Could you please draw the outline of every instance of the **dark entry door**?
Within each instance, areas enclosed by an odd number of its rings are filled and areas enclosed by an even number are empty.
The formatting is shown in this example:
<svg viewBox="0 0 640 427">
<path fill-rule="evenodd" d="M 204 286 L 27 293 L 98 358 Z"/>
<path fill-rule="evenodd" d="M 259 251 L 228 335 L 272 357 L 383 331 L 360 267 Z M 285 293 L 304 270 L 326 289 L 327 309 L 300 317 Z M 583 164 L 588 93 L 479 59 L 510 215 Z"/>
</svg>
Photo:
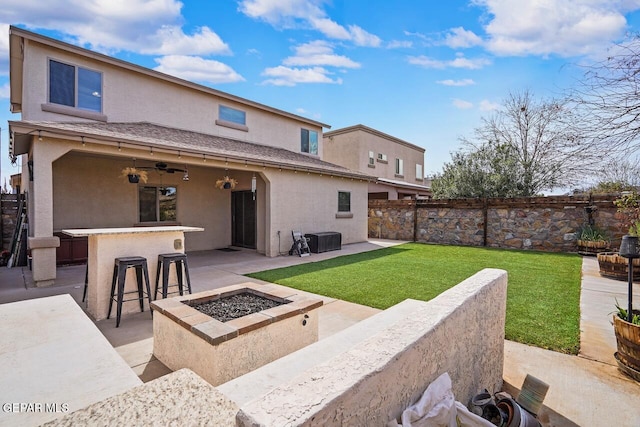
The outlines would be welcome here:
<svg viewBox="0 0 640 427">
<path fill-rule="evenodd" d="M 254 249 L 256 248 L 256 202 L 251 191 L 237 191 L 232 193 L 232 245 Z"/>
</svg>

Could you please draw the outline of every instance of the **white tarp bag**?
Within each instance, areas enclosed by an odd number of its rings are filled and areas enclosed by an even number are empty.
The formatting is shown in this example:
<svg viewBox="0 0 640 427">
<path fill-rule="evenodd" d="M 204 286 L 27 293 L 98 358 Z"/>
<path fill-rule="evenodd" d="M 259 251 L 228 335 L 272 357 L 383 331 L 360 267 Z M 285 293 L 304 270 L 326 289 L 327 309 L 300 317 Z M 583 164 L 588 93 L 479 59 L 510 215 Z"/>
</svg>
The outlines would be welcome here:
<svg viewBox="0 0 640 427">
<path fill-rule="evenodd" d="M 397 426 L 408 427 L 495 427 L 492 423 L 472 413 L 461 402 L 456 402 L 452 390 L 452 384 L 449 375 L 445 372 L 429 385 L 418 402 L 412 405 L 403 411 L 401 418 L 402 424 L 399 424 L 395 421 L 388 422 L 387 427 Z"/>
</svg>

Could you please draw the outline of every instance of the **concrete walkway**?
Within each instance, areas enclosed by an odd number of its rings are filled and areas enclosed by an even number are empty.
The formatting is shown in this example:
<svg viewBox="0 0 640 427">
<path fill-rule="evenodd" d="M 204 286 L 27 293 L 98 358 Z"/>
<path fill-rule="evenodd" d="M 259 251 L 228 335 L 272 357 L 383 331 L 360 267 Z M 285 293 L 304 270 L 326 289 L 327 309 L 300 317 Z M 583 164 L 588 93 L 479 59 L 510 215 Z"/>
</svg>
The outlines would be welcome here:
<svg viewBox="0 0 640 427">
<path fill-rule="evenodd" d="M 626 283 L 599 277 L 596 258 L 584 257 L 581 302 L 581 356 L 570 356 L 505 340 L 504 388 L 516 397 L 526 375 L 530 374 L 551 385 L 539 417 L 544 426 L 601 426 L 610 425 L 635 427 L 640 426 L 640 384 L 619 373 L 613 356 L 616 346 L 611 319 L 616 297 L 621 302 L 626 301 Z M 252 272 L 310 262 L 397 245 L 404 242 L 372 240 L 367 242 L 343 246 L 343 250 L 312 255 L 304 258 L 286 256 L 267 258 L 252 251 L 242 250 L 235 252 L 209 251 L 188 254 L 193 291 L 197 292 L 248 281 L 261 282 L 241 275 Z M 168 369 L 152 356 L 152 326 L 150 314 L 146 312 L 124 317 L 120 328 L 115 329 L 115 319 L 97 322 L 98 327 L 116 350 L 144 382 L 168 373 Z M 68 293 L 83 307 L 81 300 L 85 266 L 59 267 L 56 285 L 49 288 L 33 288 L 29 270 L 21 268 L 0 268 L 0 303 Z M 325 303 L 320 314 L 320 339 L 326 337 L 376 313 L 376 309 L 324 297 Z M 640 294 L 634 298 L 640 305 Z"/>
</svg>

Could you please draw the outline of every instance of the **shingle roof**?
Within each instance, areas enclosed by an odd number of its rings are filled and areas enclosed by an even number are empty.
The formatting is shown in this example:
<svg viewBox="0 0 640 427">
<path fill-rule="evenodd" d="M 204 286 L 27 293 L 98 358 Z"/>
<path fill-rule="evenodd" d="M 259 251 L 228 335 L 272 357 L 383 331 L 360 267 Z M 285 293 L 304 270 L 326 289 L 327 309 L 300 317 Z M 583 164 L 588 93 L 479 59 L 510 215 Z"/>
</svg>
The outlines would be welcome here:
<svg viewBox="0 0 640 427">
<path fill-rule="evenodd" d="M 41 131 L 43 135 L 61 135 L 78 138 L 82 136 L 88 140 L 107 141 L 158 148 L 166 148 L 182 152 L 215 157 L 258 164 L 274 165 L 306 171 L 322 172 L 368 180 L 376 180 L 374 177 L 323 161 L 315 157 L 276 147 L 196 132 L 167 127 L 146 122 L 122 123 L 18 121 L 20 122 L 10 122 L 10 125 L 29 128 L 33 131 Z"/>
</svg>

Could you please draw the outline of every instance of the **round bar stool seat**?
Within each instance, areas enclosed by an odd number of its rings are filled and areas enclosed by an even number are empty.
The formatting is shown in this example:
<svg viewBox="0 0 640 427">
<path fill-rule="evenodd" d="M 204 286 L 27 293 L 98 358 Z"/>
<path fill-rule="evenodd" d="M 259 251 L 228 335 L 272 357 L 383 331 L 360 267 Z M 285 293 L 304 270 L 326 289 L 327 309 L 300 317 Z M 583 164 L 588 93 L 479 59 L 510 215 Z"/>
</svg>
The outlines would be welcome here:
<svg viewBox="0 0 640 427">
<path fill-rule="evenodd" d="M 134 256 L 132 257 L 123 257 L 115 258 L 111 290 L 111 297 L 109 303 L 109 309 L 107 319 L 109 319 L 111 314 L 113 302 L 116 301 L 117 305 L 117 314 L 116 327 L 119 327 L 121 316 L 123 302 L 138 300 L 140 307 L 140 311 L 144 313 L 144 297 L 147 296 L 149 304 L 152 302 L 150 290 L 150 282 L 148 273 L 147 260 L 143 257 Z M 127 269 L 135 268 L 136 273 L 137 291 L 124 292 Z M 138 293 L 137 297 L 128 299 L 124 299 L 125 294 Z M 117 285 L 117 294 L 116 291 L 116 283 Z"/>
<path fill-rule="evenodd" d="M 183 253 L 169 253 L 158 255 L 158 260 L 155 285 L 154 299 L 157 299 L 159 287 L 159 279 L 162 272 L 162 298 L 167 298 L 168 292 L 168 288 L 171 286 L 177 286 L 180 295 L 184 295 L 183 278 L 183 271 L 186 278 L 187 291 L 191 294 L 192 293 L 187 259 L 187 255 Z M 170 266 L 173 262 L 175 266 L 178 283 L 173 285 L 169 285 L 169 276 Z"/>
</svg>

